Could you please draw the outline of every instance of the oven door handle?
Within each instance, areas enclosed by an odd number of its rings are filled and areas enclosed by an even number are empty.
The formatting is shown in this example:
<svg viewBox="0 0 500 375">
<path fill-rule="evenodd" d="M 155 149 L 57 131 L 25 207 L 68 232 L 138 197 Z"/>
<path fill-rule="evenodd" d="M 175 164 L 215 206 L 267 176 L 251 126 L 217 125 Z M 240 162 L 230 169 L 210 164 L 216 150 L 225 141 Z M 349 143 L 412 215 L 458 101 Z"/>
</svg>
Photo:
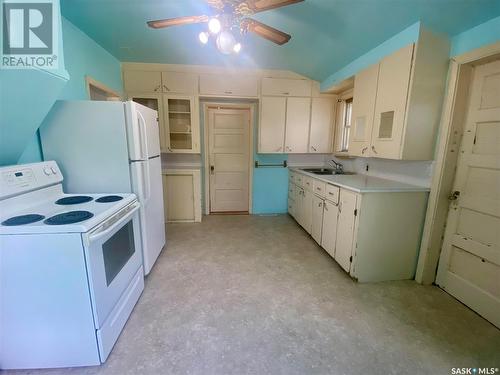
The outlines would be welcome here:
<svg viewBox="0 0 500 375">
<path fill-rule="evenodd" d="M 117 228 L 125 222 L 126 222 L 139 210 L 140 204 L 137 202 L 128 206 L 118 213 L 109 219 L 104 223 L 88 234 L 88 243 L 96 241 L 106 236 Z"/>
</svg>

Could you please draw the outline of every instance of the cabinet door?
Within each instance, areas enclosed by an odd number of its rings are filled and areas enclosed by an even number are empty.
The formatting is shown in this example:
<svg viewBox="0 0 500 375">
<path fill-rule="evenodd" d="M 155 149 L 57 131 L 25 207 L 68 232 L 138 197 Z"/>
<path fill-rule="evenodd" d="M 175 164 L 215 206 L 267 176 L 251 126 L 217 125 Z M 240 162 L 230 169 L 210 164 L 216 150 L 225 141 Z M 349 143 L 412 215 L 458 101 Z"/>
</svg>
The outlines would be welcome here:
<svg viewBox="0 0 500 375">
<path fill-rule="evenodd" d="M 322 241 L 322 235 L 323 219 L 324 221 L 323 214 L 323 208 L 324 200 L 318 196 L 314 195 L 312 205 L 312 227 L 311 236 L 317 243 L 321 245 Z"/>
<path fill-rule="evenodd" d="M 158 119 L 160 135 L 160 146 L 161 152 L 168 152 L 169 145 L 167 135 L 165 120 L 163 112 L 162 96 L 159 94 L 133 94 L 128 94 L 128 99 L 152 109 L 158 111 Z"/>
<path fill-rule="evenodd" d="M 311 113 L 310 134 L 309 147 L 308 152 L 315 153 L 331 153 L 331 150 L 333 142 L 333 133 L 332 131 L 334 103 L 332 98 L 312 98 Z"/>
<path fill-rule="evenodd" d="M 214 95 L 227 96 L 250 97 L 258 97 L 258 78 L 253 76 L 229 75 L 224 75 L 206 74 L 200 76 L 199 86 L 200 86 L 200 95 Z"/>
<path fill-rule="evenodd" d="M 352 122 L 348 151 L 350 155 L 361 156 L 369 156 L 370 150 L 376 100 L 379 69 L 379 64 L 375 64 L 355 75 L 353 97 Z"/>
<path fill-rule="evenodd" d="M 296 207 L 295 200 L 295 185 L 291 183 L 289 184 L 288 201 L 288 212 L 291 216 L 295 218 L 295 211 Z"/>
<path fill-rule="evenodd" d="M 309 131 L 310 119 L 310 112 L 311 98 L 288 98 L 286 108 L 286 119 L 285 142 L 285 153 L 307 153 Z"/>
<path fill-rule="evenodd" d="M 197 107 L 195 98 L 190 96 L 178 96 L 164 95 L 163 100 L 165 123 L 165 134 L 168 152 L 177 153 L 200 153 L 199 128 L 199 123 Z"/>
<path fill-rule="evenodd" d="M 328 201 L 324 201 L 324 211 L 321 242 L 321 246 L 333 257 L 335 257 L 336 235 L 337 237 L 338 206 Z"/>
<path fill-rule="evenodd" d="M 163 175 L 163 185 L 166 222 L 185 221 L 195 221 L 194 196 L 194 182 L 192 175 L 187 174 L 185 175 Z"/>
<path fill-rule="evenodd" d="M 262 78 L 262 95 L 279 96 L 295 96 L 300 97 L 311 96 L 312 86 L 311 81 L 302 79 L 293 79 L 271 78 Z"/>
<path fill-rule="evenodd" d="M 274 97 L 262 97 L 261 102 L 261 113 L 259 127 L 259 153 L 283 153 L 283 147 L 285 130 L 286 108 L 286 98 Z"/>
<path fill-rule="evenodd" d="M 302 204 L 302 227 L 310 234 L 311 234 L 312 226 L 312 216 L 313 194 L 309 191 L 304 189 L 303 192 L 302 197 L 303 199 Z"/>
<path fill-rule="evenodd" d="M 161 84 L 161 72 L 149 71 L 141 71 L 125 70 L 124 73 L 124 88 L 127 93 L 133 92 L 140 93 L 159 93 L 162 91 Z"/>
<path fill-rule="evenodd" d="M 393 54 L 383 59 L 380 64 L 373 130 L 372 137 L 371 156 L 384 158 L 397 159 L 401 159 L 402 138 L 405 120 L 409 84 L 413 55 L 413 44 L 397 51 Z"/>
<path fill-rule="evenodd" d="M 357 197 L 356 193 L 342 189 L 340 193 L 340 198 L 336 240 L 335 253 L 335 259 L 343 269 L 349 272 L 351 265 L 351 259 L 354 239 L 355 213 Z"/>
<path fill-rule="evenodd" d="M 172 72 L 162 72 L 162 91 L 165 93 L 194 94 L 192 95 L 197 94 L 198 90 L 198 75 L 190 73 Z"/>
<path fill-rule="evenodd" d="M 295 218 L 298 223 L 302 226 L 303 226 L 303 215 L 304 217 L 303 211 L 304 203 L 303 205 L 304 199 L 304 189 L 301 188 L 297 186 L 295 186 Z"/>
</svg>

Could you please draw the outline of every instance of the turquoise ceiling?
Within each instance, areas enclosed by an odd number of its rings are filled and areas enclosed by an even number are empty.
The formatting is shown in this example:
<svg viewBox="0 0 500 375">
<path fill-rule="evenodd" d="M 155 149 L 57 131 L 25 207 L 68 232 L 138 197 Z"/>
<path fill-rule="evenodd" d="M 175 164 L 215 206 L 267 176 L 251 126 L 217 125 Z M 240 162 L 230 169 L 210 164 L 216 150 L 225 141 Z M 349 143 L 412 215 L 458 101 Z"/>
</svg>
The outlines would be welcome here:
<svg viewBox="0 0 500 375">
<path fill-rule="evenodd" d="M 288 69 L 318 80 L 322 80 L 348 63 L 415 22 L 419 21 L 437 31 L 446 33 L 452 36 L 500 15 L 500 0 L 309 0 L 295 5 L 258 14 L 255 18 L 292 35 L 291 41 L 282 47 L 252 35 L 247 35 L 243 40 L 244 49 L 239 56 L 223 56 L 212 45 L 202 46 L 198 41 L 198 32 L 206 29 L 206 25 L 195 25 L 181 26 L 160 30 L 149 29 L 146 25 L 147 20 L 199 14 L 210 14 L 210 9 L 203 0 L 61 0 L 63 15 L 121 61 L 148 62 L 180 64 L 201 64 L 281 69 Z"/>
</svg>

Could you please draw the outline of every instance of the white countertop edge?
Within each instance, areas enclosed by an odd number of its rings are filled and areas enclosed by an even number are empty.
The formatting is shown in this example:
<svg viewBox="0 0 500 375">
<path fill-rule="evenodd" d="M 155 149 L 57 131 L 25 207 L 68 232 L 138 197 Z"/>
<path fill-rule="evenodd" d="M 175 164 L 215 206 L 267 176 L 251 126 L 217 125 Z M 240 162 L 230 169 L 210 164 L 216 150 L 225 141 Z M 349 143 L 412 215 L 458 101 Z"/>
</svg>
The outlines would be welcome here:
<svg viewBox="0 0 500 375">
<path fill-rule="evenodd" d="M 426 187 L 408 184 L 397 181 L 362 174 L 350 175 L 337 175 L 334 177 L 340 179 L 344 177 L 363 176 L 369 179 L 378 180 L 382 180 L 394 184 L 394 187 L 372 188 L 368 187 L 364 188 L 357 187 L 344 182 L 333 181 L 321 175 L 317 175 L 309 172 L 303 171 L 302 168 L 309 168 L 303 166 L 299 167 L 293 166 L 295 167 L 289 167 L 289 170 L 294 172 L 299 173 L 335 186 L 359 193 L 372 193 L 395 192 L 423 192 L 427 193 L 431 190 Z M 313 168 L 318 168 L 314 166 Z"/>
</svg>

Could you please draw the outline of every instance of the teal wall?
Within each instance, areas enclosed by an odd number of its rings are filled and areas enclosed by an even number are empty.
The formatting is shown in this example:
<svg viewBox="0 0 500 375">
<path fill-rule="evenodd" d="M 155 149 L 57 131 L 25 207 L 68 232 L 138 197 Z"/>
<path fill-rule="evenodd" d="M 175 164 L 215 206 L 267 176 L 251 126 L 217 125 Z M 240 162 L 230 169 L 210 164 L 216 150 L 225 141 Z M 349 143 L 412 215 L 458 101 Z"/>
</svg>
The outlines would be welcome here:
<svg viewBox="0 0 500 375">
<path fill-rule="evenodd" d="M 71 100 L 87 99 L 86 85 L 85 76 L 88 75 L 104 84 L 114 90 L 120 93 L 122 92 L 121 67 L 120 62 L 70 22 L 63 17 L 62 20 L 62 29 L 64 48 L 65 66 L 70 78 L 64 87 L 58 99 Z M 24 151 L 18 163 L 27 163 L 41 161 L 42 155 L 38 138 L 37 133 Z M 43 87 L 34 87 L 33 90 L 39 90 L 41 95 L 43 95 Z"/>
<path fill-rule="evenodd" d="M 451 56 L 456 56 L 477 48 L 500 41 L 500 17 L 497 17 L 488 21 L 468 30 L 457 35 L 452 38 Z"/>
</svg>

